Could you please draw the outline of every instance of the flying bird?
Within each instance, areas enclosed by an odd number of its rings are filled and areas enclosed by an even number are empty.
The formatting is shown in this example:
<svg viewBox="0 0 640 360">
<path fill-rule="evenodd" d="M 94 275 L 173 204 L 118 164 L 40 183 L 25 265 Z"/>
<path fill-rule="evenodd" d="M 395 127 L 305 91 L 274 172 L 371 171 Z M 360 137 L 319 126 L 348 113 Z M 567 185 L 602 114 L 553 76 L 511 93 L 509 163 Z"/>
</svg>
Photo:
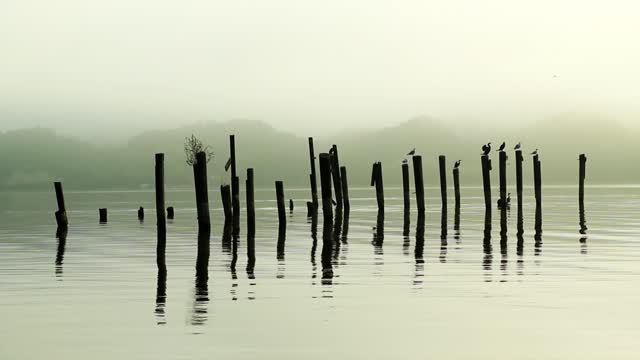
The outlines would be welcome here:
<svg viewBox="0 0 640 360">
<path fill-rule="evenodd" d="M 504 151 L 504 150 L 506 146 L 506 142 L 503 142 L 500 146 L 498 150 L 496 151 L 500 152 Z"/>
<path fill-rule="evenodd" d="M 536 150 L 532 152 L 531 155 L 538 155 L 538 149 L 534 149 Z"/>
<path fill-rule="evenodd" d="M 406 155 L 409 156 L 413 156 L 415 153 L 415 148 L 414 148 Z"/>
<path fill-rule="evenodd" d="M 521 144 L 519 141 L 518 144 L 515 145 L 514 150 L 520 150 L 521 148 Z"/>
<path fill-rule="evenodd" d="M 491 149 L 491 142 L 490 142 L 485 145 L 482 146 L 483 154 L 484 155 L 488 155 L 490 153 Z"/>
<path fill-rule="evenodd" d="M 225 172 L 228 171 L 228 170 L 232 163 L 232 160 L 230 156 L 225 165 Z"/>
<path fill-rule="evenodd" d="M 457 160 L 454 165 L 454 169 L 455 169 L 459 168 L 461 161 L 462 160 Z"/>
</svg>

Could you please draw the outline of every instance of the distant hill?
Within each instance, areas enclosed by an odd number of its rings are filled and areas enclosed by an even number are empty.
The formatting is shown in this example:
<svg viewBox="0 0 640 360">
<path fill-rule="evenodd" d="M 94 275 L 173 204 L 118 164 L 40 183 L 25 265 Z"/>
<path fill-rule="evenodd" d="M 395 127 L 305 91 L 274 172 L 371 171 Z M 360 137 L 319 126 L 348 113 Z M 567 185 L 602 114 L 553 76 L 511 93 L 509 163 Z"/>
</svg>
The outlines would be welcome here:
<svg viewBox="0 0 640 360">
<path fill-rule="evenodd" d="M 11 131 L 0 134 L 0 189 L 28 188 L 49 189 L 52 181 L 62 179 L 68 189 L 107 188 L 134 188 L 153 184 L 153 154 L 160 151 L 166 154 L 166 180 L 169 187 L 188 187 L 192 185 L 192 172 L 185 162 L 183 147 L 185 137 L 194 134 L 212 147 L 215 157 L 209 165 L 210 187 L 216 187 L 221 183 L 228 183 L 229 179 L 223 168 L 229 154 L 228 134 L 236 134 L 239 174 L 243 178 L 247 167 L 254 167 L 257 186 L 273 186 L 273 180 L 282 179 L 287 186 L 308 186 L 309 169 L 307 139 L 272 127 L 260 121 L 234 120 L 226 122 L 205 122 L 168 130 L 153 130 L 136 135 L 126 145 L 98 146 L 76 138 L 61 135 L 50 129 L 36 128 Z M 520 140 L 527 152 L 539 147 L 543 164 L 544 182 L 575 184 L 577 175 L 577 155 L 583 152 L 588 154 L 588 182 L 593 183 L 640 183 L 640 172 L 635 166 L 640 148 L 636 140 L 640 134 L 630 131 L 608 117 L 589 114 L 563 114 L 517 131 L 498 129 L 468 131 L 429 117 L 415 118 L 394 127 L 362 131 L 349 131 L 334 135 L 315 138 L 316 153 L 327 151 L 332 144 L 338 144 L 341 164 L 347 165 L 351 186 L 367 186 L 373 161 L 382 161 L 385 181 L 389 186 L 400 184 L 400 163 L 414 146 L 423 157 L 426 184 L 434 187 L 438 182 L 437 157 L 441 154 L 447 155 L 449 172 L 454 161 L 462 159 L 462 185 L 480 184 L 480 145 L 491 140 L 495 148 L 505 139 L 509 149 Z M 525 159 L 525 176 L 532 176 L 528 155 Z"/>
</svg>

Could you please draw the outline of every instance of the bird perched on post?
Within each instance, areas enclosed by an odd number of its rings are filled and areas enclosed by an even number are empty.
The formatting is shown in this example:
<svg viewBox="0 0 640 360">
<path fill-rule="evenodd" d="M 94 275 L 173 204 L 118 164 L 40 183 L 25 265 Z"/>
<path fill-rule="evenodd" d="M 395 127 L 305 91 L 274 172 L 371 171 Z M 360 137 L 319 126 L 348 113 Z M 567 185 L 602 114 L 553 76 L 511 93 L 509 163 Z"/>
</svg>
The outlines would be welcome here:
<svg viewBox="0 0 640 360">
<path fill-rule="evenodd" d="M 503 152 L 506 146 L 506 142 L 503 142 L 500 146 L 498 150 L 496 151 L 500 152 Z"/>
<path fill-rule="evenodd" d="M 402 164 L 407 164 L 408 162 L 408 160 L 407 159 L 403 159 L 402 162 Z"/>
<path fill-rule="evenodd" d="M 538 155 L 538 149 L 534 149 L 536 150 L 532 152 L 531 155 Z"/>
<path fill-rule="evenodd" d="M 407 156 L 411 156 L 415 155 L 415 148 L 413 148 L 408 154 L 407 152 Z"/>
<path fill-rule="evenodd" d="M 491 142 L 490 142 L 485 145 L 482 146 L 483 155 L 488 155 L 490 153 L 491 149 Z"/>
<path fill-rule="evenodd" d="M 454 169 L 455 169 L 459 168 L 461 161 L 462 160 L 457 160 L 454 164 Z"/>
<path fill-rule="evenodd" d="M 521 144 L 519 141 L 518 144 L 515 145 L 514 150 L 520 150 L 521 148 Z"/>
</svg>

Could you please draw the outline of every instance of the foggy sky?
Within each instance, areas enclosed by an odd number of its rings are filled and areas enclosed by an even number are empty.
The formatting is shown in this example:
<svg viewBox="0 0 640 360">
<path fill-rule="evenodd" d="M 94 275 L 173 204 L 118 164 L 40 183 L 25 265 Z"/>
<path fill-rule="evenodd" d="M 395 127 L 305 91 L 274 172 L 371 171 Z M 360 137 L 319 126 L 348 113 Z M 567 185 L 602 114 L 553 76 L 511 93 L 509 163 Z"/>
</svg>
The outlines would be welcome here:
<svg viewBox="0 0 640 360">
<path fill-rule="evenodd" d="M 247 118 L 263 120 L 275 126 L 300 133 L 335 129 L 393 125 L 416 115 L 429 115 L 468 124 L 498 124 L 511 120 L 530 122 L 564 111 L 593 111 L 609 114 L 632 126 L 640 109 L 640 56 L 638 20 L 640 8 L 636 1 L 610 1 L 419 0 L 413 1 L 335 0 L 199 1 L 115 0 L 22 0 L 4 2 L 0 7 L 0 130 L 35 125 L 84 130 L 127 126 L 132 129 L 171 127 L 196 121 Z"/>
</svg>

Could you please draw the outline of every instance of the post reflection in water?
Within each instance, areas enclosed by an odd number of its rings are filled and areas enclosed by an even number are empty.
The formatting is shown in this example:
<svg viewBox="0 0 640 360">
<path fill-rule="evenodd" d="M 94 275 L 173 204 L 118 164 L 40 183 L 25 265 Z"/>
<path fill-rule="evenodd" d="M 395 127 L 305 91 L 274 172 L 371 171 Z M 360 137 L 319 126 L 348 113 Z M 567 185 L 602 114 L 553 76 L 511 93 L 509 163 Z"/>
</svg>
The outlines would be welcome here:
<svg viewBox="0 0 640 360">
<path fill-rule="evenodd" d="M 317 278 L 316 271 L 317 273 L 317 267 L 315 258 L 316 254 L 318 241 L 317 239 L 317 235 L 318 219 L 317 214 L 313 214 L 311 218 L 311 235 L 312 243 L 310 257 L 310 261 L 312 265 L 312 279 Z"/>
<path fill-rule="evenodd" d="M 334 275 L 333 270 L 332 257 L 334 240 L 332 218 L 327 218 L 323 220 L 322 248 L 321 253 L 322 277 L 322 285 L 332 285 L 333 277 Z M 324 296 L 324 289 L 323 291 L 323 298 Z"/>
<path fill-rule="evenodd" d="M 539 256 L 542 251 L 542 210 L 540 206 L 536 206 L 535 217 L 535 224 L 534 229 L 535 227 L 534 240 L 535 240 L 534 247 L 534 255 Z"/>
<path fill-rule="evenodd" d="M 507 257 L 508 253 L 507 248 L 508 238 L 507 231 L 508 233 L 507 224 L 507 206 L 503 206 L 500 211 L 500 246 L 501 258 L 500 269 L 505 276 L 506 274 L 508 262 Z"/>
<path fill-rule="evenodd" d="M 56 255 L 55 264 L 55 276 L 61 280 L 63 276 L 63 266 L 65 251 L 67 234 L 68 230 L 65 226 L 65 228 L 58 228 L 56 232 L 56 236 L 58 239 Z"/>
<path fill-rule="evenodd" d="M 209 300 L 208 293 L 208 268 L 210 252 L 210 231 L 206 229 L 204 230 L 200 230 L 198 234 L 198 244 L 196 266 L 196 275 L 193 310 L 191 320 L 191 325 L 198 326 L 204 325 L 208 318 L 208 312 L 207 308 Z M 226 225 L 224 231 L 226 234 Z"/>
<path fill-rule="evenodd" d="M 225 220 L 223 227 L 222 242 L 221 240 L 223 254 L 230 254 L 231 252 L 232 242 L 233 224 L 231 220 Z"/>
<path fill-rule="evenodd" d="M 410 213 L 407 211 L 404 212 L 403 227 L 403 254 L 407 256 L 409 255 L 410 241 L 409 234 L 410 236 Z"/>
<path fill-rule="evenodd" d="M 276 278 L 279 279 L 285 279 L 285 271 L 286 267 L 285 260 L 285 252 L 286 230 L 286 224 L 280 223 L 278 227 L 277 250 L 277 262 L 278 264 Z"/>
<path fill-rule="evenodd" d="M 492 227 L 491 212 L 489 211 L 485 211 L 484 224 L 483 250 L 484 254 L 483 259 L 483 268 L 485 271 L 485 282 L 490 282 L 491 280 L 492 261 L 493 261 L 492 251 L 491 236 Z"/>
<path fill-rule="evenodd" d="M 581 254 L 587 254 L 587 238 L 588 240 L 587 231 L 588 229 L 586 225 L 586 218 L 584 204 L 583 202 L 579 202 L 579 222 L 580 228 L 579 232 L 581 235 L 579 240 L 580 246 L 580 250 Z"/>
<path fill-rule="evenodd" d="M 440 263 L 446 263 L 447 247 L 448 246 L 447 239 L 448 232 L 447 231 L 447 207 L 443 205 L 441 213 L 441 232 L 440 237 L 441 241 L 440 254 Z"/>
<path fill-rule="evenodd" d="M 425 235 L 425 216 L 424 212 L 418 212 L 418 215 L 416 227 L 416 233 L 415 235 L 416 239 L 414 253 L 415 260 L 415 264 L 414 285 L 420 285 L 423 283 L 422 279 L 424 276 L 424 258 L 423 258 Z"/>
<path fill-rule="evenodd" d="M 461 239 L 460 234 L 461 236 L 460 229 L 460 206 L 456 206 L 455 208 L 454 219 L 454 239 L 456 243 L 456 245 L 460 245 Z M 460 247 L 456 247 L 457 250 Z"/>
<path fill-rule="evenodd" d="M 255 252 L 255 226 L 249 226 L 247 233 L 247 262 L 246 269 L 247 277 L 250 281 L 249 280 L 248 300 L 255 300 L 255 291 L 254 289 L 256 284 L 254 280 L 255 280 L 255 276 L 254 272 L 256 259 Z"/>
<path fill-rule="evenodd" d="M 166 285 L 167 273 L 166 269 L 158 269 L 157 282 L 157 287 L 155 305 L 155 312 L 157 325 L 165 325 L 166 323 L 165 307 L 166 303 Z"/>
<path fill-rule="evenodd" d="M 517 222 L 517 244 L 516 253 L 518 257 L 517 264 L 518 271 L 517 274 L 519 275 L 523 275 L 524 262 L 523 258 L 524 240 L 524 230 L 523 217 L 522 206 L 520 201 L 518 205 Z"/>
<path fill-rule="evenodd" d="M 383 250 L 384 236 L 384 211 L 378 211 L 376 221 L 376 225 L 373 229 L 373 238 L 372 243 L 374 247 L 374 265 L 379 266 L 384 264 L 383 256 L 384 254 Z M 380 274 L 376 272 L 375 276 L 379 276 Z"/>
<path fill-rule="evenodd" d="M 338 266 L 338 260 L 340 255 L 341 241 L 342 224 L 343 216 L 341 207 L 336 207 L 335 218 L 332 237 L 333 239 L 333 257 L 334 265 Z"/>
<path fill-rule="evenodd" d="M 349 228 L 350 210 L 349 208 L 345 208 L 344 213 L 342 227 L 342 232 L 340 236 L 340 239 L 342 243 L 340 261 L 340 265 L 346 265 L 346 261 L 348 252 L 348 232 Z"/>
</svg>

